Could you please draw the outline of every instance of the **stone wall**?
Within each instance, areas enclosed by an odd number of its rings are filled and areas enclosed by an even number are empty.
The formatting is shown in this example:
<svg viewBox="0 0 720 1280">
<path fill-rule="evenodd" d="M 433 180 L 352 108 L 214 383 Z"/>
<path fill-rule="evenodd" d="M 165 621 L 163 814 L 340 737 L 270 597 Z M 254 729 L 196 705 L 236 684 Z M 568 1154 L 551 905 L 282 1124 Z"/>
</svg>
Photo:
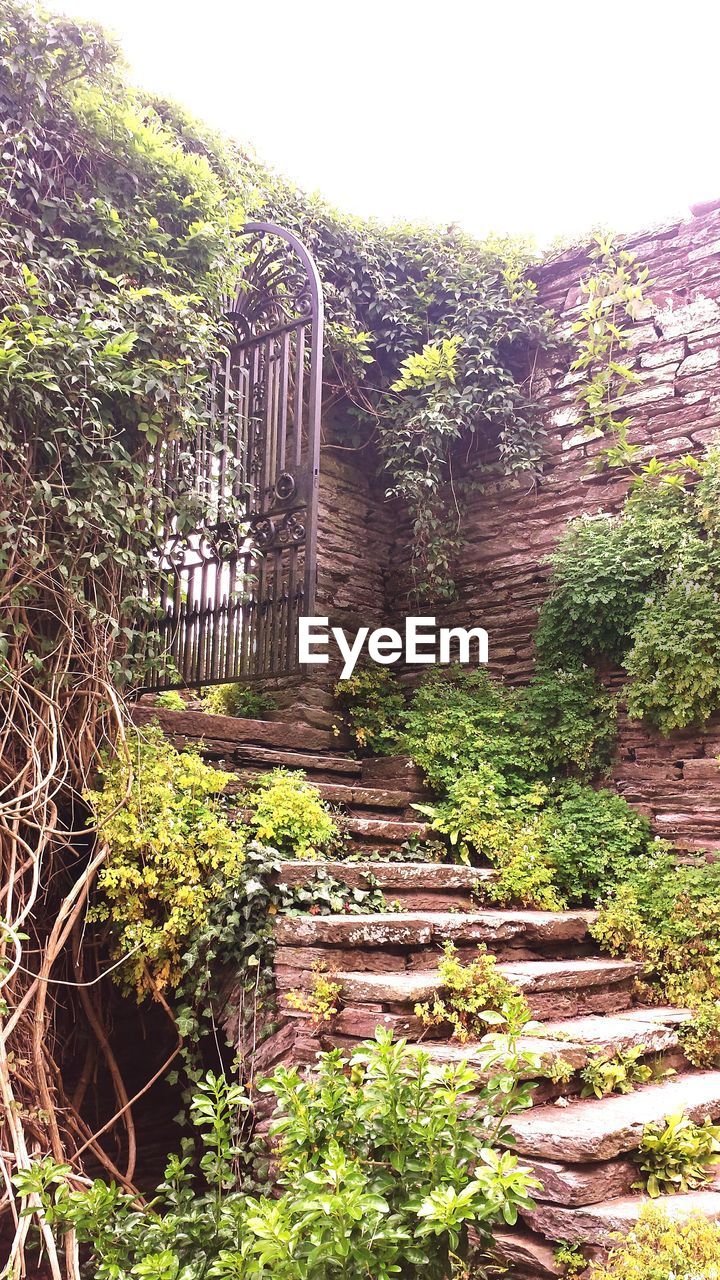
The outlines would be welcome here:
<svg viewBox="0 0 720 1280">
<path fill-rule="evenodd" d="M 586 439 L 574 397 L 580 377 L 568 372 L 573 356 L 570 342 L 562 358 L 536 373 L 534 390 L 541 402 L 547 435 L 544 473 L 540 484 L 530 486 L 524 477 L 488 482 L 486 473 L 473 489 L 467 513 L 465 545 L 454 575 L 459 590 L 456 603 L 435 610 L 444 625 L 480 623 L 489 631 L 492 670 L 514 683 L 528 679 L 533 667 L 533 635 L 549 575 L 547 559 L 570 518 L 584 512 L 618 509 L 631 481 L 627 473 L 593 474 L 589 464 L 607 442 Z M 687 219 L 628 239 L 627 245 L 649 269 L 651 280 L 643 313 L 632 327 L 629 352 L 623 356 L 640 377 L 618 404 L 634 419 L 629 439 L 642 447 L 641 458 L 670 458 L 703 448 L 720 430 L 720 205 L 697 208 Z M 408 610 L 402 595 L 409 581 L 407 524 L 394 504 L 385 502 L 376 460 L 366 449 L 355 452 L 326 443 L 322 451 L 317 611 L 353 633 L 357 626 L 400 620 Z M 615 780 L 627 797 L 654 818 L 657 830 L 690 847 L 720 847 L 720 721 L 719 717 L 703 731 L 664 738 L 622 720 Z M 539 297 L 558 315 L 561 336 L 568 336 L 581 307 L 580 281 L 590 264 L 583 251 L 570 253 L 543 267 L 538 274 Z M 331 722 L 333 670 L 318 666 L 282 697 L 312 723 L 324 727 Z M 621 685 L 619 673 L 609 673 L 611 683 Z"/>
<path fill-rule="evenodd" d="M 492 667 L 506 678 L 520 682 L 531 673 L 533 662 L 532 637 L 539 607 L 547 592 L 547 559 L 570 518 L 583 512 L 614 511 L 621 505 L 630 482 L 627 473 L 595 474 L 588 466 L 606 441 L 589 441 L 582 432 L 574 394 L 581 375 L 569 373 L 572 351 L 569 346 L 565 357 L 537 375 L 547 437 L 545 474 L 540 484 L 532 488 L 521 478 L 476 489 L 469 507 L 466 544 L 456 572 L 459 600 L 445 615 L 449 622 L 473 620 L 489 630 Z M 629 350 L 623 357 L 640 377 L 618 404 L 633 420 L 629 439 L 642 447 L 641 460 L 656 456 L 667 459 L 704 448 L 720 430 L 720 206 L 699 208 L 686 220 L 629 239 L 626 244 L 651 271 L 644 313 L 632 327 Z M 720 848 L 720 770 L 713 759 L 720 754 L 720 722 L 718 718 L 702 733 L 683 733 L 666 740 L 634 723 L 622 722 L 615 780 L 626 796 L 654 817 L 658 831 L 690 846 Z M 568 335 L 581 307 L 580 278 L 589 266 L 585 254 L 570 254 L 545 267 L 538 275 L 539 296 L 558 314 L 561 333 Z"/>
<path fill-rule="evenodd" d="M 361 624 L 376 627 L 382 624 L 386 615 L 393 535 L 398 516 L 393 505 L 384 499 L 384 486 L 379 478 L 377 462 L 363 451 L 355 452 L 325 441 L 321 450 L 320 485 L 318 516 L 318 573 L 315 616 L 328 616 L 331 625 L 342 626 L 351 636 Z M 265 687 L 275 695 L 280 706 L 279 717 L 290 710 L 313 726 L 327 728 L 333 723 L 333 688 L 338 676 L 338 662 L 332 660 L 329 665 L 308 667 L 302 676 L 266 682 Z"/>
</svg>

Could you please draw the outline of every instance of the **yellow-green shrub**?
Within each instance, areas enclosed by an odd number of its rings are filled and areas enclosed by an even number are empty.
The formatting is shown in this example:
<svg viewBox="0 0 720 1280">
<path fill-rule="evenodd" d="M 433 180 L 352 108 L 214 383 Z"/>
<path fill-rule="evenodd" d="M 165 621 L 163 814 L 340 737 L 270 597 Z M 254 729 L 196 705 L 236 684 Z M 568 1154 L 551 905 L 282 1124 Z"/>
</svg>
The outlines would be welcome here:
<svg viewBox="0 0 720 1280">
<path fill-rule="evenodd" d="M 643 1209 L 635 1227 L 610 1254 L 607 1264 L 591 1271 L 592 1280 L 667 1280 L 672 1277 L 682 1280 L 720 1280 L 720 1227 L 700 1215 L 691 1217 L 684 1221 L 673 1221 L 659 1206 L 651 1205 Z"/>
<path fill-rule="evenodd" d="M 342 842 L 341 833 L 329 807 L 322 799 L 319 792 L 300 771 L 277 769 L 260 779 L 256 789 L 244 798 L 249 811 L 248 822 L 255 836 L 261 843 L 273 847 L 284 857 L 303 859 L 323 858 L 338 850 Z"/>
<path fill-rule="evenodd" d="M 248 836 L 244 829 L 231 826 L 222 811 L 218 797 L 232 776 L 206 765 L 195 751 L 176 751 L 157 727 L 148 728 L 130 742 L 130 761 L 120 756 L 109 758 L 101 773 L 101 786 L 86 796 L 95 813 L 100 838 L 109 844 L 109 854 L 97 877 L 100 901 L 93 910 L 93 919 L 107 922 L 111 934 L 114 959 L 129 955 L 119 972 L 122 984 L 142 998 L 151 991 L 174 985 L 179 980 L 182 954 L 192 931 L 206 924 L 209 906 L 239 875 Z M 130 765 L 133 775 L 129 797 L 125 800 Z"/>
</svg>

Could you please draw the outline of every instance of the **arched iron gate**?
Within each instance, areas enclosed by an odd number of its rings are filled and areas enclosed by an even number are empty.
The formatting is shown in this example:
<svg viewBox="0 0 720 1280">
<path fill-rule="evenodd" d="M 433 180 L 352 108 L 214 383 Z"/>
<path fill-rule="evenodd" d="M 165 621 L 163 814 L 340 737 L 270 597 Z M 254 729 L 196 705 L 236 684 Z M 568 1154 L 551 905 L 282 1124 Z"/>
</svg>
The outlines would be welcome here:
<svg viewBox="0 0 720 1280">
<path fill-rule="evenodd" d="M 297 669 L 298 616 L 313 612 L 315 587 L 323 331 L 323 295 L 316 265 L 301 241 L 288 230 L 270 223 L 250 223 L 245 228 L 249 243 L 248 263 L 227 313 L 237 336 L 222 367 L 213 369 L 207 418 L 192 447 L 182 441 L 170 446 L 162 465 L 162 484 L 167 498 L 195 502 L 199 517 L 189 533 L 173 515 L 161 540 L 159 641 L 160 659 L 148 686 L 154 689 L 202 685 L 288 674 Z"/>
</svg>

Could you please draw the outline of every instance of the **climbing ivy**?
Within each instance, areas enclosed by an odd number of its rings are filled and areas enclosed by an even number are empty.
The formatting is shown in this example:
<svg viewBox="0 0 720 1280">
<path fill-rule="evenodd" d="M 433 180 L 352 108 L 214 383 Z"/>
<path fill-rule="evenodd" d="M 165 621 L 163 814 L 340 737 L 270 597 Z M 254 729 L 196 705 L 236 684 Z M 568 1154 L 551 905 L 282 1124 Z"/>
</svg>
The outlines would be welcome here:
<svg viewBox="0 0 720 1280">
<path fill-rule="evenodd" d="M 619 249 L 610 235 L 598 234 L 589 256 L 595 267 L 580 285 L 585 300 L 582 313 L 572 327 L 579 350 L 571 365 L 571 371 L 584 374 L 575 395 L 581 409 L 586 433 L 593 437 L 600 435 L 614 437 L 615 443 L 598 455 L 595 466 L 625 466 L 635 458 L 639 448 L 628 440 L 631 417 L 617 417 L 617 402 L 634 382 L 638 382 L 638 376 L 620 357 L 629 344 L 624 320 L 636 320 L 641 311 L 649 278 L 649 270 L 637 262 L 636 256 L 626 249 Z"/>
</svg>

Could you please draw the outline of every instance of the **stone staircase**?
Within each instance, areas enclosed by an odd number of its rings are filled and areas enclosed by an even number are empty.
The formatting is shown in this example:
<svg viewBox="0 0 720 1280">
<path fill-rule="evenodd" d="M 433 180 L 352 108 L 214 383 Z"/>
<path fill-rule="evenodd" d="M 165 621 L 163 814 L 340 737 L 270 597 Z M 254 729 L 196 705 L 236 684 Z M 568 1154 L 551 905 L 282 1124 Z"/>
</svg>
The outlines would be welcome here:
<svg viewBox="0 0 720 1280">
<path fill-rule="evenodd" d="M 342 753 L 331 733 L 305 725 L 163 710 L 149 701 L 134 710 L 137 724 L 156 719 L 178 747 L 200 744 L 208 761 L 239 774 L 235 792 L 272 767 L 302 769 L 341 816 L 355 857 L 354 862 L 286 862 L 281 879 L 290 886 L 309 882 L 321 867 L 354 888 L 377 884 L 399 910 L 371 915 L 285 916 L 276 925 L 275 979 L 280 1013 L 276 1028 L 255 1053 L 254 1072 L 264 1073 L 282 1061 L 311 1068 L 319 1051 L 338 1046 L 348 1051 L 382 1025 L 424 1047 L 438 1062 L 469 1058 L 483 1074 L 483 1047 L 451 1041 L 436 1027 L 430 1034 L 413 1011 L 416 1003 L 430 999 L 439 986 L 437 967 L 443 942 L 453 941 L 462 960 L 471 961 L 480 942 L 497 957 L 499 969 L 524 992 L 534 1017 L 543 1023 L 543 1032 L 522 1041 L 541 1058 L 543 1076 L 533 1093 L 533 1107 L 510 1121 L 515 1148 L 542 1183 L 535 1208 L 517 1228 L 496 1233 L 497 1254 L 513 1280 L 554 1280 L 563 1273 L 554 1260 L 554 1241 L 580 1243 L 589 1256 L 603 1253 L 615 1232 L 629 1232 L 646 1198 L 633 1189 L 637 1169 L 632 1158 L 646 1124 L 682 1110 L 695 1119 L 720 1118 L 720 1072 L 692 1071 L 682 1054 L 676 1029 L 688 1015 L 684 1010 L 641 1006 L 633 1002 L 638 964 L 601 956 L 587 931 L 594 914 L 588 911 L 547 912 L 488 908 L 482 897 L 493 870 L 397 859 L 402 844 L 427 832 L 412 806 L 423 794 L 422 780 L 411 761 L 401 758 L 360 761 Z M 548 1077 L 559 1058 L 579 1071 L 598 1050 L 609 1054 L 640 1045 L 648 1062 L 677 1071 L 628 1094 L 582 1100 L 577 1076 L 563 1083 Z M 287 1003 L 288 991 L 309 988 L 319 963 L 342 987 L 339 1015 L 320 1030 Z M 669 1214 L 679 1217 L 697 1211 L 720 1221 L 720 1181 L 707 1190 L 662 1199 Z"/>
<path fill-rule="evenodd" d="M 337 809 L 340 823 L 356 851 L 391 853 L 413 837 L 422 838 L 428 829 L 411 805 L 425 795 L 421 775 L 411 760 L 404 757 L 358 760 L 337 750 L 337 738 L 330 732 L 301 723 L 251 720 L 196 711 L 176 712 L 156 706 L 150 697 L 135 706 L 132 719 L 138 726 L 156 721 L 177 747 L 202 745 L 202 753 L 209 762 L 238 774 L 239 782 L 228 788 L 228 793 L 238 792 L 263 773 L 276 768 L 301 769 L 329 803 Z"/>
</svg>

